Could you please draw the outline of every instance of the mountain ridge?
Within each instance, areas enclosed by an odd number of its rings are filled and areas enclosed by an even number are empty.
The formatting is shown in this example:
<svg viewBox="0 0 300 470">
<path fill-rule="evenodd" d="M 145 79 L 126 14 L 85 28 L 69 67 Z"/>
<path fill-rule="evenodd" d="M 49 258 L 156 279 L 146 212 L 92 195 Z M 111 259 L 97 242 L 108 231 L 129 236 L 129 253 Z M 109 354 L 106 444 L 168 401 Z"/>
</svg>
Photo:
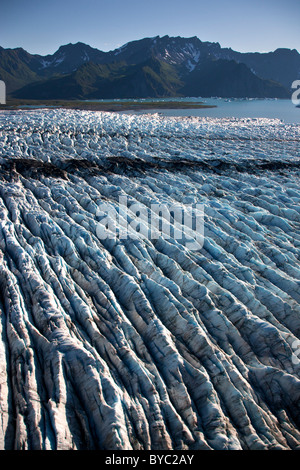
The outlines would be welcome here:
<svg viewBox="0 0 300 470">
<path fill-rule="evenodd" d="M 172 37 L 167 36 L 158 36 L 131 41 L 114 50 L 104 52 L 81 42 L 71 43 L 61 46 L 55 53 L 44 56 L 29 53 L 22 48 L 10 49 L 0 48 L 0 78 L 6 82 L 8 93 L 17 98 L 53 99 L 57 97 L 57 87 L 60 83 L 63 91 L 71 80 L 80 91 L 77 95 L 67 92 L 64 98 L 104 98 L 183 96 L 203 96 L 207 93 L 211 96 L 242 97 L 266 97 L 289 98 L 291 83 L 300 77 L 300 54 L 295 50 L 279 48 L 273 52 L 263 53 L 256 52 L 244 53 L 221 47 L 219 43 L 203 42 L 195 36 L 190 38 Z M 91 66 L 93 76 L 99 68 L 98 82 L 105 86 L 92 93 L 88 86 L 83 86 L 89 90 L 84 94 L 77 80 L 77 72 L 87 71 Z M 203 75 L 209 69 L 224 73 L 224 85 L 217 84 L 213 76 L 207 78 L 211 86 L 203 86 Z M 99 66 L 107 66 L 107 71 L 115 70 L 104 84 L 102 75 L 103 69 Z M 189 90 L 189 85 L 198 73 L 200 77 L 198 86 L 193 85 Z M 116 94 L 115 87 L 118 79 L 123 91 Z M 142 69 L 147 61 L 152 61 L 153 68 Z M 119 77 L 114 76 L 117 68 L 121 71 Z M 248 68 L 234 66 L 233 62 L 240 64 Z M 113 88 L 109 91 L 109 84 L 113 84 Z M 154 69 L 160 69 L 158 75 Z M 241 83 L 247 76 L 246 83 Z M 98 81 L 94 75 L 94 83 Z M 137 76 L 133 74 L 135 69 Z"/>
</svg>

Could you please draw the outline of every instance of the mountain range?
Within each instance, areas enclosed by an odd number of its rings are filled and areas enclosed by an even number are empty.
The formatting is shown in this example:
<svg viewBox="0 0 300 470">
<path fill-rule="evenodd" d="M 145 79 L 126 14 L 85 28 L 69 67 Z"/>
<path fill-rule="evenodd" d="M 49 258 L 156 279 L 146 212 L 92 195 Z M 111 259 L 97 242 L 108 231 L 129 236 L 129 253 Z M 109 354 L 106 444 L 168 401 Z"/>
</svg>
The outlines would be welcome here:
<svg viewBox="0 0 300 470">
<path fill-rule="evenodd" d="M 151 38 L 146 38 L 130 42 L 112 51 L 104 52 L 80 42 L 61 46 L 54 54 L 45 56 L 29 53 L 22 48 L 10 49 L 0 48 L 0 79 L 5 81 L 9 97 L 28 99 L 72 99 L 131 98 L 197 96 L 290 98 L 290 88 L 293 81 L 300 78 L 300 55 L 297 50 L 281 49 L 266 53 L 241 53 L 228 48 L 222 48 L 219 43 L 203 42 L 198 37 L 184 38 L 180 37 L 158 36 Z"/>
</svg>

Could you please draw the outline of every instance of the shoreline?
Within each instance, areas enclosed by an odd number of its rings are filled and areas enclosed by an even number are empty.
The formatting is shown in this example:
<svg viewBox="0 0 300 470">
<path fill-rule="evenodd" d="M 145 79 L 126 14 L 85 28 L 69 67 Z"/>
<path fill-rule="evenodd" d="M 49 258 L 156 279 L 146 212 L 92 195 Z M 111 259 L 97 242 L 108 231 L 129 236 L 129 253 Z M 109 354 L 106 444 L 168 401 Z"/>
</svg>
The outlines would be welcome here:
<svg viewBox="0 0 300 470">
<path fill-rule="evenodd" d="M 158 109 L 198 109 L 215 108 L 218 106 L 212 105 L 207 105 L 202 102 L 197 103 L 193 102 L 169 101 L 161 101 L 145 102 L 143 103 L 131 100 L 121 102 L 109 101 L 105 102 L 83 101 L 78 100 L 74 101 L 53 100 L 9 100 L 8 98 L 6 105 L 0 105 L 0 110 L 28 110 L 45 108 L 54 109 L 71 109 L 89 111 L 121 112 L 126 111 L 136 111 Z"/>
</svg>

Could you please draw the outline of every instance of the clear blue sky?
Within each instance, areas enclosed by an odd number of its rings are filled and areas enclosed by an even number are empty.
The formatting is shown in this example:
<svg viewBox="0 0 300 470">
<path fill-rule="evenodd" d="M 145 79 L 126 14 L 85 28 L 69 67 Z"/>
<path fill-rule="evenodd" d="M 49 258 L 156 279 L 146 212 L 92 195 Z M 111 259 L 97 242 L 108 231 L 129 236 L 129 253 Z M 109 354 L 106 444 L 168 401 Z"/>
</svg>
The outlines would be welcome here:
<svg viewBox="0 0 300 470">
<path fill-rule="evenodd" d="M 90 0 L 50 0 L 0 0 L 0 46 L 7 48 L 22 47 L 31 53 L 46 54 L 55 52 L 60 45 L 81 41 L 104 51 L 112 50 L 132 40 L 159 35 L 180 36 L 187 37 L 196 36 L 203 41 L 219 42 L 222 47 L 230 47 L 239 51 L 272 51 L 279 47 L 295 48 L 300 52 L 300 0 Z"/>
</svg>

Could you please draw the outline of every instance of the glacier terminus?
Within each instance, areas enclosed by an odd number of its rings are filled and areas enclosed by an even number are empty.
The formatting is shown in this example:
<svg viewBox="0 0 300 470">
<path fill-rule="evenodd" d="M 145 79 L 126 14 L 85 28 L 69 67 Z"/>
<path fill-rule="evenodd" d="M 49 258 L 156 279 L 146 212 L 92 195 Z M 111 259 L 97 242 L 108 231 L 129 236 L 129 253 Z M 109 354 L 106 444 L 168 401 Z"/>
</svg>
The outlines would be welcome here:
<svg viewBox="0 0 300 470">
<path fill-rule="evenodd" d="M 300 449 L 300 183 L 299 124 L 286 124 L 279 119 L 170 117 L 57 109 L 0 111 L 0 449 L 52 450 L 91 449 L 114 450 L 211 450 Z M 176 206 L 187 213 L 198 204 L 204 207 L 203 244 L 191 250 L 185 240 L 175 236 L 174 217 L 161 217 L 168 237 L 161 230 L 157 237 L 142 236 L 142 223 L 133 225 L 138 214 L 129 208 L 134 204 L 149 214 L 155 205 Z M 115 230 L 114 236 L 98 237 L 99 225 L 104 216 L 108 218 L 106 228 Z M 136 229 L 134 238 L 117 236 L 124 223 Z M 99 209 L 104 204 L 119 216 L 113 221 Z M 119 197 L 128 200 L 128 211 L 120 212 Z"/>
</svg>

